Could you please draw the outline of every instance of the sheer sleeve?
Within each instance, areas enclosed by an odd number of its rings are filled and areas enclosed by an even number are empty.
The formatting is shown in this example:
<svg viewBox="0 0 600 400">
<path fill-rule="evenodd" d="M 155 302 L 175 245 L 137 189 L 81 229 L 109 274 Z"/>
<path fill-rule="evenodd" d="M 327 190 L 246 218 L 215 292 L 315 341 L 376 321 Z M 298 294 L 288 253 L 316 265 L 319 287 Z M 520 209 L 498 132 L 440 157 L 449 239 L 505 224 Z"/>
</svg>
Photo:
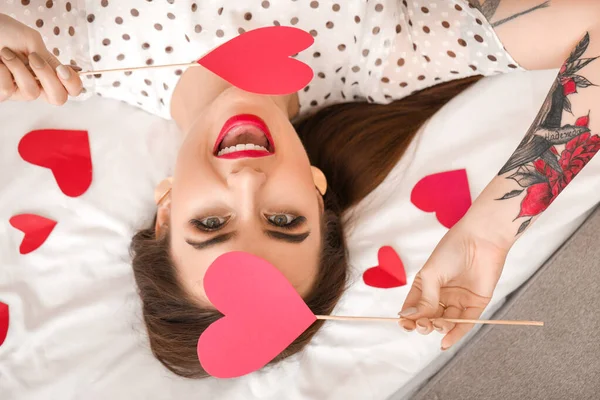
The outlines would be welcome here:
<svg viewBox="0 0 600 400">
<path fill-rule="evenodd" d="M 444 82 L 476 75 L 493 75 L 522 69 L 505 49 L 491 25 L 480 12 L 466 1 L 456 0 L 448 0 L 437 2 L 419 0 L 396 2 L 396 8 L 393 12 L 396 26 L 388 27 L 388 31 L 376 48 L 381 49 L 375 57 L 375 63 L 381 66 L 372 72 L 365 86 L 366 97 L 371 101 L 385 103 L 405 97 L 416 91 Z"/>
</svg>

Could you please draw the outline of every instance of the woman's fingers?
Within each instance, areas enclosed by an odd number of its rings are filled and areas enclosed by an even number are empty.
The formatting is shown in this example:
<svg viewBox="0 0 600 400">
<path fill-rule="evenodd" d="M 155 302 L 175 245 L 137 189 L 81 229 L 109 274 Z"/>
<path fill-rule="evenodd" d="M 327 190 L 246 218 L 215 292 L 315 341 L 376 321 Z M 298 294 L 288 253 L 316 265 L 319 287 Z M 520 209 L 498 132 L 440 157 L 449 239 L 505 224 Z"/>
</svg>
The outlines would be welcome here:
<svg viewBox="0 0 600 400">
<path fill-rule="evenodd" d="M 430 319 L 426 318 L 419 318 L 416 322 L 416 328 L 417 332 L 421 334 L 426 335 L 430 334 L 433 330 L 433 325 Z"/>
<path fill-rule="evenodd" d="M 62 105 L 67 101 L 68 95 L 76 96 L 81 93 L 83 86 L 80 77 L 72 68 L 60 64 L 58 60 L 44 48 L 37 52 L 31 52 L 28 57 L 20 56 L 8 48 L 1 48 L 0 53 L 0 98 L 0 102 L 8 99 L 15 100 L 34 100 L 41 95 L 49 104 Z"/>
<path fill-rule="evenodd" d="M 398 321 L 399 326 L 405 330 L 405 331 L 410 332 L 414 331 L 416 328 L 416 322 L 411 320 L 405 319 Z"/>
<path fill-rule="evenodd" d="M 403 318 L 398 322 L 400 326 L 406 331 L 410 332 L 416 329 L 416 325 L 415 320 L 407 319 L 416 314 L 417 310 L 416 306 L 421 296 L 420 281 L 416 278 L 412 286 L 402 307 L 402 311 L 398 313 Z"/>
<path fill-rule="evenodd" d="M 430 317 L 424 318 L 420 318 L 416 320 L 416 330 L 422 334 L 427 335 L 432 332 L 436 328 L 435 323 L 436 319 L 442 317 L 446 310 L 441 303 L 438 303 L 438 308 L 435 314 Z"/>
<path fill-rule="evenodd" d="M 45 58 L 47 62 L 52 68 L 54 72 L 58 77 L 69 95 L 73 96 L 77 96 L 81 93 L 83 86 L 80 76 L 70 67 L 65 65 L 62 65 L 58 59 L 44 48 L 44 52 Z"/>
<path fill-rule="evenodd" d="M 0 102 L 7 100 L 13 95 L 16 89 L 13 79 L 12 75 L 8 69 L 4 64 L 0 62 Z"/>
<path fill-rule="evenodd" d="M 409 332 L 415 328 L 421 333 L 426 334 L 430 333 L 433 328 L 432 323 L 427 319 L 435 317 L 439 310 L 440 282 L 437 276 L 433 270 L 423 268 L 417 275 L 400 313 L 400 316 L 408 319 L 399 321 L 399 325 Z"/>
<path fill-rule="evenodd" d="M 83 84 L 79 75 L 69 66 L 63 65 L 59 65 L 56 69 L 57 74 L 69 95 L 73 96 L 77 96 L 81 93 L 83 88 Z"/>
<path fill-rule="evenodd" d="M 420 281 L 420 295 L 415 305 L 417 311 L 414 316 L 416 318 L 423 318 L 425 317 L 430 318 L 435 317 L 439 310 L 440 306 L 439 302 L 441 286 L 440 278 L 437 272 L 432 268 L 424 268 L 418 273 L 415 283 Z"/>
<path fill-rule="evenodd" d="M 443 338 L 441 346 L 442 350 L 446 350 L 447 349 L 456 343 L 467 333 L 475 326 L 472 324 L 467 324 L 459 323 L 461 324 L 456 324 L 454 328 Z M 485 308 L 472 307 L 468 307 L 467 309 L 461 312 L 458 318 L 463 319 L 479 319 L 484 309 Z"/>
<path fill-rule="evenodd" d="M 17 88 L 14 95 L 25 100 L 33 100 L 39 97 L 40 93 L 40 87 L 30 71 L 20 58 L 12 51 L 6 47 L 0 50 L 0 56 L 4 64 L 12 75 L 16 84 Z"/>
<path fill-rule="evenodd" d="M 29 55 L 29 63 L 33 71 L 39 80 L 44 92 L 45 97 L 47 102 L 54 105 L 62 105 L 67 101 L 68 97 L 67 91 L 58 77 L 56 73 L 49 63 L 44 60 L 38 53 L 34 52 Z"/>
<path fill-rule="evenodd" d="M 432 332 L 435 327 L 430 319 L 442 316 L 444 309 L 440 304 L 438 300 L 440 295 L 440 286 L 438 278 L 422 270 L 417 276 L 408 294 L 402 309 L 399 315 L 405 319 L 399 321 L 399 325 L 407 331 L 411 331 L 415 329 L 420 333 L 426 335 Z"/>
<path fill-rule="evenodd" d="M 65 65 L 62 65 L 58 59 L 44 48 L 42 55 L 47 63 L 49 64 L 53 72 L 57 76 L 69 95 L 73 96 L 77 96 L 81 93 L 83 86 L 80 76 L 70 67 Z"/>
<path fill-rule="evenodd" d="M 435 330 L 445 335 L 454 328 L 456 324 L 451 322 L 446 321 L 445 319 L 455 319 L 460 317 L 463 310 L 455 306 L 448 306 L 440 318 L 436 318 L 433 322 L 433 326 Z"/>
<path fill-rule="evenodd" d="M 68 95 L 75 96 L 80 94 L 83 86 L 79 75 L 69 67 L 61 64 L 52 54 L 44 50 L 41 55 L 35 52 L 31 53 L 29 57 L 30 63 L 40 82 L 44 90 L 46 99 L 50 104 L 60 105 L 64 104 L 68 99 Z"/>
</svg>

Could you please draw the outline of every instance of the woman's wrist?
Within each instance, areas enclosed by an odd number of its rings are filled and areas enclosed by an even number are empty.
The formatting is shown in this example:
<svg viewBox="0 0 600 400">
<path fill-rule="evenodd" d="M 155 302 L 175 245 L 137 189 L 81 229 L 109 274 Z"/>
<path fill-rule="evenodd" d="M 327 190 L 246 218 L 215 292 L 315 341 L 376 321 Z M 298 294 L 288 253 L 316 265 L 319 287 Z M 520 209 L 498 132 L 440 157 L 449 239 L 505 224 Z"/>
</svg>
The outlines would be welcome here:
<svg viewBox="0 0 600 400">
<path fill-rule="evenodd" d="M 508 252 L 522 232 L 518 232 L 522 223 L 519 219 L 515 220 L 515 210 L 518 210 L 520 206 L 520 199 L 516 198 L 508 200 L 499 201 L 505 191 L 505 187 L 506 183 L 504 179 L 495 177 L 475 201 L 460 222 L 461 228 L 470 231 L 471 235 L 494 244 L 498 248 Z"/>
<path fill-rule="evenodd" d="M 478 212 L 475 208 L 471 210 L 463 218 L 459 223 L 460 229 L 465 231 L 476 240 L 482 240 L 493 245 L 500 250 L 507 253 L 518 238 L 514 236 L 514 230 L 503 228 L 503 224 L 487 213 Z"/>
</svg>

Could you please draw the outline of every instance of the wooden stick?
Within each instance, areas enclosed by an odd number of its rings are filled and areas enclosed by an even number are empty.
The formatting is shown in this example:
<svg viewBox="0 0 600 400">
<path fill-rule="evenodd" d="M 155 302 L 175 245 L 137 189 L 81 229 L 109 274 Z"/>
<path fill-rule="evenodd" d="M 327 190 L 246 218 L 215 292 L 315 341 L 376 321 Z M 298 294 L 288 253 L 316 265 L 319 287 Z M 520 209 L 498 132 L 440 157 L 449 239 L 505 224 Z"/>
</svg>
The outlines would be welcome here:
<svg viewBox="0 0 600 400">
<path fill-rule="evenodd" d="M 481 324 L 498 325 L 508 325 L 531 326 L 544 326 L 544 322 L 540 321 L 529 321 L 507 320 L 484 320 L 462 319 L 458 319 L 438 318 L 446 321 L 454 323 Z M 316 318 L 322 320 L 358 321 L 394 321 L 407 320 L 407 318 L 366 317 L 348 316 L 316 315 Z M 434 317 L 429 320 L 433 321 Z"/>
<path fill-rule="evenodd" d="M 204 53 L 200 58 L 199 56 L 198 61 L 186 63 L 167 64 L 161 65 L 153 65 L 136 67 L 122 68 L 109 69 L 92 71 L 83 71 L 77 73 L 81 76 L 94 75 L 115 72 L 122 72 L 139 70 L 154 69 L 172 68 L 181 67 L 198 67 L 202 65 L 197 62 L 205 57 L 211 51 Z"/>
<path fill-rule="evenodd" d="M 122 72 L 139 70 L 154 69 L 171 68 L 182 67 L 186 67 L 201 66 L 196 62 L 191 63 L 184 63 L 174 64 L 156 65 L 124 68 L 108 69 L 103 70 L 85 71 L 77 72 L 81 76 L 94 75 L 106 73 L 117 72 Z"/>
<path fill-rule="evenodd" d="M 202 66 L 195 62 L 193 63 L 167 64 L 163 65 L 134 67 L 126 68 L 107 69 L 103 70 L 86 71 L 82 71 L 76 72 L 79 76 L 83 76 L 96 75 L 105 73 L 118 72 L 123 72 L 139 70 L 169 68 Z M 39 77 L 34 76 L 35 81 L 39 81 Z M 74 66 L 68 65 L 72 68 Z"/>
</svg>

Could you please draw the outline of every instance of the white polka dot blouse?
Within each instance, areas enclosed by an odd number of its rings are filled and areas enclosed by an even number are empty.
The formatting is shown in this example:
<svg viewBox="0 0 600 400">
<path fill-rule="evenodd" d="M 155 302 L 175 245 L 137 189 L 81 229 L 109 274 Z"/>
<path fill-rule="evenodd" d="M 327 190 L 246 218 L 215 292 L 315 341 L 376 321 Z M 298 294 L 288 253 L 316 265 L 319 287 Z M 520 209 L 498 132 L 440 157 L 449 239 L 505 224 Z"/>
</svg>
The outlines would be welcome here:
<svg viewBox="0 0 600 400">
<path fill-rule="evenodd" d="M 190 62 L 237 35 L 260 27 L 278 25 L 293 26 L 309 32 L 316 40 L 313 46 L 299 54 L 297 58 L 314 68 L 314 80 L 299 93 L 302 114 L 333 104 L 351 101 L 386 103 L 403 98 L 418 90 L 444 82 L 474 75 L 490 75 L 523 69 L 509 55 L 485 17 L 465 0 L 234 0 L 148 0 L 144 1 L 102 0 L 2 0 L 0 11 L 38 30 L 49 48 L 63 63 L 89 70 Z M 175 68 L 112 73 L 84 78 L 85 97 L 94 94 L 121 100 L 168 119 L 172 92 L 183 70 Z"/>
</svg>

